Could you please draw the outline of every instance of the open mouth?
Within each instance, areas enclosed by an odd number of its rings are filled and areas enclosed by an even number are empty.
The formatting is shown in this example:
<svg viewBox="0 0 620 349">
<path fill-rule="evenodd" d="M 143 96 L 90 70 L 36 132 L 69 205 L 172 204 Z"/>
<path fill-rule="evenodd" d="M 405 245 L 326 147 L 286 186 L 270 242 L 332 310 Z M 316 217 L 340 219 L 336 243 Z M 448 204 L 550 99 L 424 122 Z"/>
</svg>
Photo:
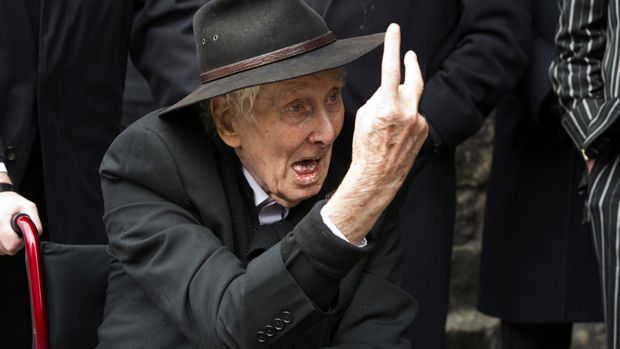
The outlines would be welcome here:
<svg viewBox="0 0 620 349">
<path fill-rule="evenodd" d="M 318 179 L 320 167 L 321 158 L 317 157 L 318 158 L 308 158 L 299 160 L 293 163 L 291 167 L 293 174 L 294 172 L 295 177 L 300 184 L 308 184 L 313 182 Z"/>
</svg>

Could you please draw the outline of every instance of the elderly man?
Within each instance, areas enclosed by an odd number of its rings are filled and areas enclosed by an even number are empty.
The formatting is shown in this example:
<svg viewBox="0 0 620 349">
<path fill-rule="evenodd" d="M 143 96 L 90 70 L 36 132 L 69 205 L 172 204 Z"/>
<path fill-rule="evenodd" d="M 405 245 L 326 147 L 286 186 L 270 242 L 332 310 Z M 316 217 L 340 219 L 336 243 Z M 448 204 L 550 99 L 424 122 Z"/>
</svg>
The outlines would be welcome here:
<svg viewBox="0 0 620 349">
<path fill-rule="evenodd" d="M 345 77 L 342 66 L 380 45 L 383 34 L 337 40 L 321 18 L 300 0 L 215 0 L 202 7 L 193 19 L 203 86 L 173 106 L 140 119 L 119 136 L 106 154 L 101 167 L 106 226 L 113 259 L 103 323 L 99 328 L 100 348 L 142 347 L 149 348 L 365 348 L 410 348 L 406 333 L 415 313 L 413 298 L 400 288 L 402 249 L 399 240 L 397 194 L 429 130 L 417 107 L 423 87 L 414 52 L 405 54 L 405 79 L 401 85 L 400 64 L 400 32 L 397 24 L 387 28 L 380 88 L 358 112 L 350 165 L 338 160 L 339 149 L 332 149 L 345 117 L 341 93 Z"/>
</svg>

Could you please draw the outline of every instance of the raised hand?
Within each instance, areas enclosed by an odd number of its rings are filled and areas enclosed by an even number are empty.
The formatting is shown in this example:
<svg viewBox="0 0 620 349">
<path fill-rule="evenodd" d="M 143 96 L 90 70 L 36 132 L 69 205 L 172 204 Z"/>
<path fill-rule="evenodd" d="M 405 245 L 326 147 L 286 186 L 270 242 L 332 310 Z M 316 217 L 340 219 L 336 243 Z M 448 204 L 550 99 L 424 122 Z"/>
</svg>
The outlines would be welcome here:
<svg viewBox="0 0 620 349">
<path fill-rule="evenodd" d="M 396 190 L 400 187 L 428 133 L 428 128 L 425 120 L 418 112 L 418 105 L 423 89 L 423 83 L 416 56 L 411 50 L 405 56 L 405 81 L 401 85 L 400 62 L 400 31 L 398 25 L 392 24 L 386 32 L 382 65 L 381 85 L 370 99 L 358 110 L 353 142 L 352 167 L 360 167 L 364 172 L 363 177 L 377 177 L 369 178 L 374 184 L 395 186 Z"/>
<path fill-rule="evenodd" d="M 401 186 L 428 134 L 428 126 L 425 120 L 418 112 L 418 107 L 423 88 L 423 82 L 416 56 L 411 50 L 404 57 L 405 69 L 405 81 L 401 85 L 400 64 L 400 30 L 397 24 L 391 24 L 386 32 L 382 65 L 381 85 L 370 99 L 358 110 L 353 140 L 353 150 L 351 167 L 340 186 L 324 208 L 332 221 L 353 244 L 359 242 L 366 234 L 392 200 Z"/>
</svg>

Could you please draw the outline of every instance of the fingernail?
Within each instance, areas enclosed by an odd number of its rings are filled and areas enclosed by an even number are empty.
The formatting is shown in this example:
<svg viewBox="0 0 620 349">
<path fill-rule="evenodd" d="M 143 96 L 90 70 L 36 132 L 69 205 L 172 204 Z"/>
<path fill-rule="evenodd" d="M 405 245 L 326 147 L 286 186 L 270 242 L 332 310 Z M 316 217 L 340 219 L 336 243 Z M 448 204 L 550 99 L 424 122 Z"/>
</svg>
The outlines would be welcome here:
<svg viewBox="0 0 620 349">
<path fill-rule="evenodd" d="M 400 27 L 399 26 L 397 23 L 391 23 L 388 28 L 388 30 L 399 30 Z"/>
</svg>

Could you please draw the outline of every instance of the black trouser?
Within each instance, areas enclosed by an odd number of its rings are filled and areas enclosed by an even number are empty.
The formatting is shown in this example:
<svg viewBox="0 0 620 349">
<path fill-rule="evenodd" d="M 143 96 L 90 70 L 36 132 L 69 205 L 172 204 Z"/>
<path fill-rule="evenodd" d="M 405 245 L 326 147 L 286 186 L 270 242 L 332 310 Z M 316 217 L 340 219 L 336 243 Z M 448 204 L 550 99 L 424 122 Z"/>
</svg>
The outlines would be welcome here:
<svg viewBox="0 0 620 349">
<path fill-rule="evenodd" d="M 615 148 L 602 156 L 597 158 L 593 170 L 589 177 L 589 190 L 588 205 L 597 255 L 600 269 L 603 294 L 608 349 L 620 349 L 620 252 L 620 150 Z"/>
<path fill-rule="evenodd" d="M 502 349 L 569 349 L 571 344 L 572 330 L 572 323 L 519 323 L 506 321 L 502 321 L 501 326 L 501 335 Z"/>
</svg>

